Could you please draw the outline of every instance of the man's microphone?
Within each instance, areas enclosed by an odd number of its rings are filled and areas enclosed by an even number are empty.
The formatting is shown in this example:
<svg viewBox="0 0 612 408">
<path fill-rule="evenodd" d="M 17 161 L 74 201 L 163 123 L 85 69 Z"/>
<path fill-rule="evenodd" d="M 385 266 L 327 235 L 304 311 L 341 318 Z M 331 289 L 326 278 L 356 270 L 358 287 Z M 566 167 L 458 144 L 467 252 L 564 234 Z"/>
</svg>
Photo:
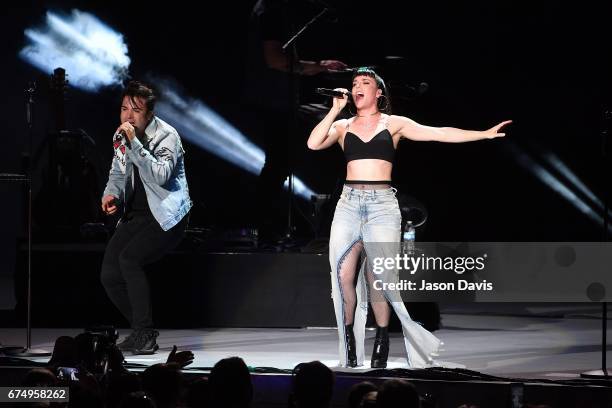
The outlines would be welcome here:
<svg viewBox="0 0 612 408">
<path fill-rule="evenodd" d="M 125 141 L 126 146 L 129 148 L 131 148 L 131 144 L 129 139 L 127 136 L 127 135 L 123 129 L 122 129 L 115 133 L 114 139 L 116 140 L 119 139 L 124 139 Z"/>
<path fill-rule="evenodd" d="M 352 95 L 350 92 L 334 90 L 335 89 L 321 88 L 316 88 L 316 93 L 327 96 L 339 98 L 343 98 L 344 95 L 348 96 L 350 101 Z"/>
</svg>

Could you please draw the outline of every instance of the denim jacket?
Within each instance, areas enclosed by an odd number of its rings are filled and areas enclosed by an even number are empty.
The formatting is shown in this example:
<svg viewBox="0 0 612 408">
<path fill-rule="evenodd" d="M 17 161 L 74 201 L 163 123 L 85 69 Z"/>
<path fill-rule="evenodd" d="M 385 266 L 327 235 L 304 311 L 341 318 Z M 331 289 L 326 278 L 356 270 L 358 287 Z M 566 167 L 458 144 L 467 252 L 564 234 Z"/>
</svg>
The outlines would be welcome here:
<svg viewBox="0 0 612 408">
<path fill-rule="evenodd" d="M 192 206 L 189 194 L 184 165 L 184 152 L 178 132 L 171 126 L 155 116 L 145 130 L 143 140 L 134 138 L 125 150 L 125 172 L 121 167 L 117 157 L 113 158 L 104 195 L 111 195 L 116 197 L 122 202 L 125 212 L 125 204 L 133 192 L 134 178 L 133 166 L 136 165 L 145 189 L 148 204 L 152 214 L 163 230 L 167 231 L 178 223 L 188 212 Z"/>
</svg>

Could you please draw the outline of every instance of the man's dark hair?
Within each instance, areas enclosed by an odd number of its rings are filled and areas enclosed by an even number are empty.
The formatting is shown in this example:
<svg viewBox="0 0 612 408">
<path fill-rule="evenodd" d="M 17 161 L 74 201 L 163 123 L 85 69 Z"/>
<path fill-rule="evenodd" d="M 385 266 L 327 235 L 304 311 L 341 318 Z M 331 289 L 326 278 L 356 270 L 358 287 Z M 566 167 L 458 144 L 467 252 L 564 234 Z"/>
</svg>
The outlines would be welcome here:
<svg viewBox="0 0 612 408">
<path fill-rule="evenodd" d="M 230 357 L 218 361 L 212 369 L 208 378 L 212 403 L 212 406 L 228 408 L 244 408 L 249 406 L 253 397 L 253 388 L 249 370 L 244 360 L 238 357 Z"/>
<path fill-rule="evenodd" d="M 321 408 L 329 406 L 332 398 L 335 381 L 335 377 L 333 371 L 319 361 L 314 361 L 310 362 L 298 364 L 293 371 L 293 401 L 298 408 L 305 407 Z"/>
<path fill-rule="evenodd" d="M 128 96 L 133 104 L 136 104 L 135 99 L 137 97 L 143 98 L 148 112 L 153 112 L 157 98 L 156 94 L 153 88 L 141 82 L 133 80 L 129 82 L 123 91 L 121 95 L 121 101 L 123 101 L 124 97 Z"/>
<path fill-rule="evenodd" d="M 379 388 L 377 396 L 377 407 L 382 408 L 420 408 L 420 402 L 419 395 L 414 385 L 406 380 L 402 379 L 392 379 L 390 380 L 386 380 Z"/>
<path fill-rule="evenodd" d="M 369 393 L 378 391 L 378 387 L 371 382 L 365 381 L 360 383 L 354 384 L 350 389 L 348 399 L 348 408 L 359 408 L 362 403 L 363 398 Z"/>
<path fill-rule="evenodd" d="M 156 405 L 165 406 L 174 406 L 171 404 L 176 404 L 180 397 L 183 380 L 178 365 L 171 363 L 159 363 L 149 367 L 142 373 L 142 380 L 143 390 L 152 398 Z"/>
<path fill-rule="evenodd" d="M 22 381 L 21 385 L 28 387 L 48 387 L 57 386 L 58 380 L 55 374 L 50 370 L 46 368 L 34 368 L 29 371 L 26 375 Z"/>
</svg>

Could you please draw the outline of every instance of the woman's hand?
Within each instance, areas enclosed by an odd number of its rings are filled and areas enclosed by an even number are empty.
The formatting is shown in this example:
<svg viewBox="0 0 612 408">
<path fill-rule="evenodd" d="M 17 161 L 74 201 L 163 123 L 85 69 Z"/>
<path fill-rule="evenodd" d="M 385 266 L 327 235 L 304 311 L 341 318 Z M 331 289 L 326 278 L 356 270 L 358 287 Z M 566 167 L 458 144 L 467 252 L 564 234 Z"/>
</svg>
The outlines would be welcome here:
<svg viewBox="0 0 612 408">
<path fill-rule="evenodd" d="M 485 131 L 486 137 L 491 139 L 494 138 L 499 137 L 503 137 L 507 134 L 498 132 L 503 128 L 503 127 L 512 123 L 512 120 L 506 120 L 496 125 Z"/>
<path fill-rule="evenodd" d="M 336 88 L 333 90 L 343 92 L 344 94 L 342 98 L 336 97 L 333 98 L 333 102 L 332 109 L 337 111 L 338 113 L 345 107 L 348 102 L 348 96 L 350 93 L 347 89 L 343 88 Z"/>
</svg>

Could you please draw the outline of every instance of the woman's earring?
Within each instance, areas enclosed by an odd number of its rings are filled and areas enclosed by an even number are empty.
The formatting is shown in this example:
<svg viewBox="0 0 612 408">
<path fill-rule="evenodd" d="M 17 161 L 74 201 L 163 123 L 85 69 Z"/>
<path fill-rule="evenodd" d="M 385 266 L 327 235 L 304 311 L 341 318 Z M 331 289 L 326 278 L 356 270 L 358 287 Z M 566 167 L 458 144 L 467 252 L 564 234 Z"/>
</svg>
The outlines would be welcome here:
<svg viewBox="0 0 612 408">
<path fill-rule="evenodd" d="M 379 111 L 386 111 L 389 107 L 389 100 L 386 95 L 384 95 L 384 94 L 379 97 L 378 96 L 377 105 L 379 105 L 380 99 L 380 98 L 384 97 L 385 104 L 384 107 L 378 106 Z"/>
</svg>

